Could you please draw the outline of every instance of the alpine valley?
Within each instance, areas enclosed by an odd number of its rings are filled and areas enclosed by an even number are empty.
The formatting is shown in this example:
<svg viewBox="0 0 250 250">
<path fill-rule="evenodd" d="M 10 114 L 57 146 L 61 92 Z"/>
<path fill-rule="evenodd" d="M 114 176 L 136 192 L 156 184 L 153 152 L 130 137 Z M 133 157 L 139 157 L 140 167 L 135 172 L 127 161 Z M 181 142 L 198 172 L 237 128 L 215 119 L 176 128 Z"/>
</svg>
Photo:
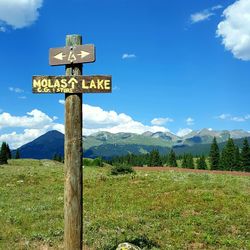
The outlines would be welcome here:
<svg viewBox="0 0 250 250">
<path fill-rule="evenodd" d="M 248 137 L 248 141 L 250 142 L 250 133 L 243 130 L 237 130 L 227 131 L 229 130 L 218 131 L 207 129 L 203 129 L 199 131 L 194 131 L 182 137 L 173 134 L 168 132 L 158 132 L 154 133 L 150 132 L 146 132 L 142 134 L 126 133 L 118 133 L 114 134 L 107 132 L 99 132 L 88 136 L 84 136 L 83 139 L 84 157 L 93 158 L 97 157 L 110 158 L 114 156 L 118 156 L 125 155 L 129 153 L 134 154 L 144 154 L 148 153 L 154 149 L 158 149 L 161 154 L 166 154 L 173 148 L 176 154 L 192 153 L 193 155 L 208 154 L 210 149 L 210 145 L 214 137 L 216 137 L 219 147 L 222 148 L 229 137 L 233 138 L 236 145 L 242 147 L 243 138 Z M 54 131 L 50 131 L 34 140 L 20 147 L 19 150 L 21 158 L 46 159 L 52 159 L 55 154 L 61 155 L 62 157 L 64 150 L 64 134 L 63 134 L 55 130 Z M 11 152 L 15 154 L 16 149 Z"/>
</svg>

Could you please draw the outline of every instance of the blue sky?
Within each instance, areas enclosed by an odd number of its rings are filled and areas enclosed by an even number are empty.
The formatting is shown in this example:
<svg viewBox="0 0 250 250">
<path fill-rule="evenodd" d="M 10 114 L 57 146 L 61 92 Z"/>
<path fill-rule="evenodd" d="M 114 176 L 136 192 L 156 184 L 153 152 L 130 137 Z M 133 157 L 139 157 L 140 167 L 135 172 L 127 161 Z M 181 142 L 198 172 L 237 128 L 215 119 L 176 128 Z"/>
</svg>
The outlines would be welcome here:
<svg viewBox="0 0 250 250">
<path fill-rule="evenodd" d="M 19 1 L 0 0 L 0 47 L 1 55 L 0 66 L 1 70 L 0 81 L 1 88 L 0 97 L 0 141 L 7 141 L 14 149 L 53 128 L 63 132 L 64 115 L 63 94 L 37 95 L 31 93 L 32 75 L 65 75 L 64 66 L 52 67 L 48 64 L 48 49 L 65 46 L 65 35 L 70 34 L 82 34 L 84 44 L 94 43 L 96 47 L 96 63 L 84 64 L 84 74 L 110 74 L 113 78 L 113 94 L 84 94 L 83 101 L 84 133 L 88 134 L 102 130 L 113 132 L 131 132 L 142 133 L 146 131 L 168 131 L 182 135 L 192 130 L 210 128 L 215 130 L 238 129 L 250 130 L 249 94 L 250 90 L 249 74 L 250 62 L 250 0 L 227 0 L 223 1 L 207 0 L 200 1 L 194 0 L 182 1 L 166 0 L 124 0 L 90 1 L 80 0 L 62 1 L 50 0 Z"/>
</svg>

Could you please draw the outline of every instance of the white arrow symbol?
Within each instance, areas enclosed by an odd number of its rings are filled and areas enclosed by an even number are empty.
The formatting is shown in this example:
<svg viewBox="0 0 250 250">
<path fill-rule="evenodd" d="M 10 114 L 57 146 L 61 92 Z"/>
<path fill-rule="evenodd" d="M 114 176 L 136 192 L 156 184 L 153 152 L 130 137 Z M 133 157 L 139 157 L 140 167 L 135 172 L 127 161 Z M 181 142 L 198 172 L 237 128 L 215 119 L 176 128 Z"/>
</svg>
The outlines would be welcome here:
<svg viewBox="0 0 250 250">
<path fill-rule="evenodd" d="M 62 59 L 67 56 L 64 54 L 62 53 L 64 52 L 60 52 L 60 53 L 54 56 L 54 58 L 55 58 L 59 60 L 64 60 Z"/>
<path fill-rule="evenodd" d="M 78 83 L 78 82 L 74 77 L 72 78 L 67 82 L 70 84 L 74 82 L 74 83 Z"/>
<path fill-rule="evenodd" d="M 81 51 L 80 54 L 76 54 L 82 57 L 80 58 L 83 58 L 89 55 L 91 53 L 89 53 L 85 51 Z"/>
</svg>

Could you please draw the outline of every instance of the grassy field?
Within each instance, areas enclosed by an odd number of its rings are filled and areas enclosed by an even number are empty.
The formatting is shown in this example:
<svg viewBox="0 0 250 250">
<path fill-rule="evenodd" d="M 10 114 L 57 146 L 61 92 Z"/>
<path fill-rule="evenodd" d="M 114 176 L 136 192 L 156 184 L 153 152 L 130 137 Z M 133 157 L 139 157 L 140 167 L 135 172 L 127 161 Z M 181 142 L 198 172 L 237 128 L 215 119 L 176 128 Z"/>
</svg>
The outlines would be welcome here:
<svg viewBox="0 0 250 250">
<path fill-rule="evenodd" d="M 181 249 L 250 249 L 250 195 L 250 178 L 225 175 L 200 174 L 173 172 L 149 172 L 139 171 L 135 174 L 122 176 L 110 176 L 108 168 L 86 167 L 84 171 L 84 237 L 85 249 L 98 250 L 113 250 L 121 242 L 128 241 L 140 246 L 144 249 Z M 0 249 L 63 249 L 63 165 L 52 161 L 24 160 L 12 160 L 9 165 L 0 167 Z"/>
</svg>

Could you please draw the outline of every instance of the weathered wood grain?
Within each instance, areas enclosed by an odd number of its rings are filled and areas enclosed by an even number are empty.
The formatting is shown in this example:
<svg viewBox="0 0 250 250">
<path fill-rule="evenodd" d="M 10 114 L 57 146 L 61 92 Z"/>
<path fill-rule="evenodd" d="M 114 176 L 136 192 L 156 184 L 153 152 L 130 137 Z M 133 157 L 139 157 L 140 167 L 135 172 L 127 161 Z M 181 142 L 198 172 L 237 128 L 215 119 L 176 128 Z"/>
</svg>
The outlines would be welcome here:
<svg viewBox="0 0 250 250">
<path fill-rule="evenodd" d="M 64 209 L 64 248 L 67 250 L 82 250 L 83 229 L 82 216 L 82 186 L 83 188 L 82 179 L 82 94 L 65 94 L 65 164 Z M 66 76 L 77 76 L 82 74 L 82 64 L 74 64 L 74 65 L 66 66 Z M 82 45 L 82 37 L 79 35 L 68 35 L 66 38 L 66 46 Z"/>
</svg>

